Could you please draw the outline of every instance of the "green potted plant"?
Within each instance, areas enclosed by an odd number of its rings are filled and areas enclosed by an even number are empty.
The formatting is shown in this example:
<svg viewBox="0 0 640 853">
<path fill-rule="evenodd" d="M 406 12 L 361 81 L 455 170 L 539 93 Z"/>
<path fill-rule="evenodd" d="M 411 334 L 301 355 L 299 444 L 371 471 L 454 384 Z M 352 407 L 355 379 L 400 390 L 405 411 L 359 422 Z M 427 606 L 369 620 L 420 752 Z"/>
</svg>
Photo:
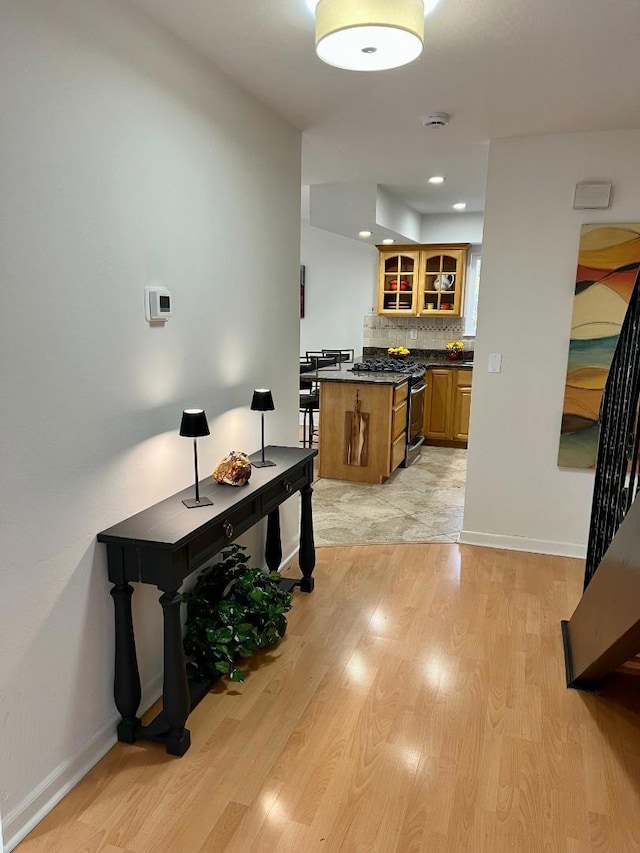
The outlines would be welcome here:
<svg viewBox="0 0 640 853">
<path fill-rule="evenodd" d="M 243 547 L 235 544 L 222 552 L 222 561 L 203 570 L 193 590 L 183 594 L 183 600 L 187 605 L 187 618 L 184 642 L 189 677 L 195 681 L 206 682 L 226 674 L 232 681 L 244 682 L 244 673 L 238 665 L 238 659 L 251 657 L 255 651 L 274 645 L 282 638 L 286 629 L 286 613 L 291 607 L 291 593 L 279 588 L 279 573 L 266 573 L 257 568 L 248 568 L 249 560 Z"/>
</svg>

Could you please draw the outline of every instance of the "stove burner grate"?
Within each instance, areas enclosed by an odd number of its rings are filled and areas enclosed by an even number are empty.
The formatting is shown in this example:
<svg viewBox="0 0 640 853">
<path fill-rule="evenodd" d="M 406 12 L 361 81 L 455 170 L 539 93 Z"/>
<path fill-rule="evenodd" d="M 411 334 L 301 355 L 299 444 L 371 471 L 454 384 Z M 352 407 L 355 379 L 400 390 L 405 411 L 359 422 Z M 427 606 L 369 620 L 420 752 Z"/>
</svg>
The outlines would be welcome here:
<svg viewBox="0 0 640 853">
<path fill-rule="evenodd" d="M 419 363 L 412 359 L 373 358 L 365 361 L 356 363 L 349 369 L 353 372 L 393 372 L 405 374 L 413 376 L 421 376 L 425 371 L 424 365 Z"/>
</svg>

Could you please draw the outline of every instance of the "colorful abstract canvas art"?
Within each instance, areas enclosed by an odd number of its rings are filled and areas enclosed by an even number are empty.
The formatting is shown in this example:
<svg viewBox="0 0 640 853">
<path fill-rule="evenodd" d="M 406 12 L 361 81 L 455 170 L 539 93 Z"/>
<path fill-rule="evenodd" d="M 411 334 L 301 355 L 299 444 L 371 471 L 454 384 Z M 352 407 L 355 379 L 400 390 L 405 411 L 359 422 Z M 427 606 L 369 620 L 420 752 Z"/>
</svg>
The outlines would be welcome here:
<svg viewBox="0 0 640 853">
<path fill-rule="evenodd" d="M 640 223 L 627 224 L 592 224 L 582 225 L 578 261 L 558 460 L 558 466 L 573 468 L 594 468 L 596 461 L 599 430 L 598 417 L 603 392 L 622 324 L 640 265 Z"/>
</svg>

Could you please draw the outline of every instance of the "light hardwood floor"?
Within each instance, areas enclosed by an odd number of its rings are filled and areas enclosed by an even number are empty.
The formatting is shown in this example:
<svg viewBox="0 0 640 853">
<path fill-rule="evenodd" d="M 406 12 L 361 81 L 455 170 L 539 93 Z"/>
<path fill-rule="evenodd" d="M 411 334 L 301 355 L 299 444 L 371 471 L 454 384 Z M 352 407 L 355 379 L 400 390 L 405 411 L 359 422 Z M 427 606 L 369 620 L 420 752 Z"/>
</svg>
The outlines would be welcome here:
<svg viewBox="0 0 640 853">
<path fill-rule="evenodd" d="M 117 745 L 17 849 L 21 853 L 197 853 L 317 853 L 530 853 L 596 851 L 623 853 L 640 850 L 640 703 L 637 688 L 616 682 L 600 697 L 566 689 L 559 621 L 570 616 L 580 596 L 583 564 L 575 560 L 444 544 L 318 548 L 316 592 L 296 595 L 285 641 L 255 662 L 244 686 L 221 684 L 191 714 L 192 749 L 182 759 L 170 758 L 158 744 Z"/>
</svg>

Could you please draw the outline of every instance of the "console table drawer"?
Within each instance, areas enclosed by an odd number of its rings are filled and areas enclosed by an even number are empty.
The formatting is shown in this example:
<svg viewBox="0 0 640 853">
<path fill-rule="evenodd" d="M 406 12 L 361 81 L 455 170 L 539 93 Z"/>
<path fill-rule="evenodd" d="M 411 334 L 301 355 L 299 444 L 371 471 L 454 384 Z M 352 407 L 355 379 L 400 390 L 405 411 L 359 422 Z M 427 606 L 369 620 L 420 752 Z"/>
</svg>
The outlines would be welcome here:
<svg viewBox="0 0 640 853">
<path fill-rule="evenodd" d="M 266 514 L 289 498 L 293 494 L 298 491 L 308 482 L 308 478 L 303 470 L 298 472 L 293 472 L 290 478 L 284 480 L 265 490 L 262 496 L 262 513 Z"/>
<path fill-rule="evenodd" d="M 211 557 L 260 520 L 256 499 L 241 507 L 229 513 L 223 520 L 207 531 L 194 538 L 188 545 L 188 561 L 190 567 L 194 567 Z"/>
</svg>

